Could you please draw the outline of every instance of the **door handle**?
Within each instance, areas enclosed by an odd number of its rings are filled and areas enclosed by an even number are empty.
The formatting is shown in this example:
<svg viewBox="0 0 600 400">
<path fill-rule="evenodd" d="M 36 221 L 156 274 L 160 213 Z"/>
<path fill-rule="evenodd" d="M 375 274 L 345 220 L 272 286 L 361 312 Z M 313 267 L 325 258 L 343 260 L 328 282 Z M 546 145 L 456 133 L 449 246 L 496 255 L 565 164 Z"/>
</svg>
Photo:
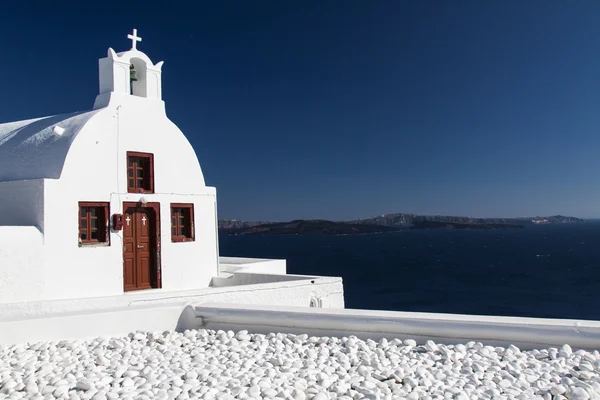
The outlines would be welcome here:
<svg viewBox="0 0 600 400">
<path fill-rule="evenodd" d="M 137 245 L 137 247 L 138 249 L 143 248 L 145 247 L 142 245 Z"/>
</svg>

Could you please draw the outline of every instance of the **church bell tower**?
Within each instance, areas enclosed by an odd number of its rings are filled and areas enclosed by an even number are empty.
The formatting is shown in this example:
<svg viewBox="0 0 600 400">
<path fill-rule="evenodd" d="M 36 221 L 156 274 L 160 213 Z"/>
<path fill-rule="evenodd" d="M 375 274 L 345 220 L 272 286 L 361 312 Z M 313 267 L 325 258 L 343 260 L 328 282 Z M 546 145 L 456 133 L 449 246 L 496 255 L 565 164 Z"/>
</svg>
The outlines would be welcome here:
<svg viewBox="0 0 600 400">
<path fill-rule="evenodd" d="M 111 99 L 116 97 L 133 96 L 162 102 L 161 73 L 163 62 L 153 63 L 147 55 L 137 49 L 137 43 L 142 40 L 137 34 L 137 30 L 133 28 L 133 33 L 127 36 L 132 42 L 132 46 L 130 50 L 118 53 L 109 47 L 107 57 L 99 59 L 99 94 L 94 105 L 94 109 L 107 106 Z"/>
</svg>

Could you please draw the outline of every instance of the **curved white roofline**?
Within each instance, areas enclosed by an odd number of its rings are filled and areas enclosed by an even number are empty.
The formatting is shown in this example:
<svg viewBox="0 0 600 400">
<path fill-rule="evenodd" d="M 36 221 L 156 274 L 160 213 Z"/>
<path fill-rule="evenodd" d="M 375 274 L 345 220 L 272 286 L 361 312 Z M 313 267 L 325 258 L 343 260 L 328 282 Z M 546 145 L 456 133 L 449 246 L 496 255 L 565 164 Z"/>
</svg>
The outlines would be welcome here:
<svg viewBox="0 0 600 400">
<path fill-rule="evenodd" d="M 56 179 L 60 177 L 68 153 L 73 141 L 82 128 L 99 110 L 93 110 L 20 121 L 0 124 L 0 181 L 8 181 L 50 178 Z M 65 130 L 59 136 L 53 129 L 57 126 Z"/>
<path fill-rule="evenodd" d="M 161 61 L 154 65 L 150 58 L 144 53 L 136 49 L 132 49 L 124 52 L 117 53 L 111 48 L 109 47 L 107 57 L 112 60 L 118 60 L 129 63 L 131 62 L 131 59 L 137 58 L 141 59 L 145 62 L 147 66 L 151 66 L 160 71 L 164 63 L 165 62 Z"/>
</svg>

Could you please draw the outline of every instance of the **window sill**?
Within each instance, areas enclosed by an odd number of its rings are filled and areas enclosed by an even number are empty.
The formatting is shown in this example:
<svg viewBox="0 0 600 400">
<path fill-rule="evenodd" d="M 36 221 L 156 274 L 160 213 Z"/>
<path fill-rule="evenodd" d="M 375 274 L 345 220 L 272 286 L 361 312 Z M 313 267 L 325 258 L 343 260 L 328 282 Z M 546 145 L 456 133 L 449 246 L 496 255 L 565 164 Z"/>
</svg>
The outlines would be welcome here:
<svg viewBox="0 0 600 400">
<path fill-rule="evenodd" d="M 78 245 L 78 247 L 109 247 L 111 243 L 107 242 L 79 242 Z"/>
<path fill-rule="evenodd" d="M 152 189 L 146 190 L 148 189 L 134 189 L 128 188 L 127 193 L 131 193 L 136 194 L 134 193 L 143 194 L 154 194 L 154 190 Z"/>
<path fill-rule="evenodd" d="M 194 238 L 180 237 L 173 237 L 172 240 L 173 243 L 191 242 L 192 242 L 196 240 Z"/>
</svg>

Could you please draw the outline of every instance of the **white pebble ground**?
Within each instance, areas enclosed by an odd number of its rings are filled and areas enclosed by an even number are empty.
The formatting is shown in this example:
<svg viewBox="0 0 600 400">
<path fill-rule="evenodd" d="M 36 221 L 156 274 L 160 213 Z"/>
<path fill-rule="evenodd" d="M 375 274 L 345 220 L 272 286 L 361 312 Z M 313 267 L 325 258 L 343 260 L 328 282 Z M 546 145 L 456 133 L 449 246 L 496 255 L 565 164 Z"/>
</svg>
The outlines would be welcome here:
<svg viewBox="0 0 600 400">
<path fill-rule="evenodd" d="M 305 335 L 274 334 L 266 335 L 205 330 L 157 333 L 140 332 L 119 338 L 101 338 L 84 341 L 64 341 L 0 347 L 0 398 L 63 399 L 286 399 L 294 400 L 365 399 L 600 399 L 600 356 L 598 352 L 574 351 L 567 345 L 557 348 L 522 351 L 512 345 L 507 348 L 486 346 L 475 342 L 456 345 L 441 345 L 430 341 L 419 347 L 413 340 L 365 341 L 356 338 L 312 337 Z"/>
</svg>

